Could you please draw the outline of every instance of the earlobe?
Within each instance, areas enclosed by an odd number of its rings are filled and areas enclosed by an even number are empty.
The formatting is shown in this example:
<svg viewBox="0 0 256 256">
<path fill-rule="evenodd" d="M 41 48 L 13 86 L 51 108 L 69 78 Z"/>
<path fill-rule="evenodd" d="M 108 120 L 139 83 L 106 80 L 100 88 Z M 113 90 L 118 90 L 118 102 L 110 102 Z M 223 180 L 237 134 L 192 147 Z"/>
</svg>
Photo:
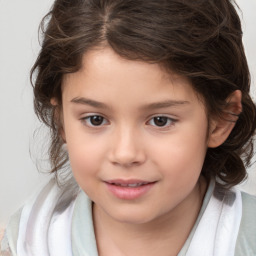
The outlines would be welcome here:
<svg viewBox="0 0 256 256">
<path fill-rule="evenodd" d="M 52 106 L 57 106 L 58 104 L 58 102 L 56 98 L 54 97 L 50 99 L 50 102 Z"/>
<path fill-rule="evenodd" d="M 226 105 L 223 111 L 223 115 L 211 121 L 209 129 L 208 146 L 210 148 L 215 148 L 219 146 L 224 143 L 230 134 L 236 123 L 242 110 L 242 103 L 241 105 L 242 94 L 240 90 L 236 90 L 228 97 L 226 101 Z"/>
</svg>

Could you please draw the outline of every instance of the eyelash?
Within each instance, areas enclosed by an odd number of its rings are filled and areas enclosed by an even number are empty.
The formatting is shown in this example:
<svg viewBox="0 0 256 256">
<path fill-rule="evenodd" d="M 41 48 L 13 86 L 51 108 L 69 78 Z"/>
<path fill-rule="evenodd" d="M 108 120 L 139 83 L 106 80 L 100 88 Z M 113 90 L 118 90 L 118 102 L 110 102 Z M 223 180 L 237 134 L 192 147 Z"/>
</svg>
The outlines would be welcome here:
<svg viewBox="0 0 256 256">
<path fill-rule="evenodd" d="M 176 119 L 174 119 L 164 115 L 158 115 L 150 118 L 149 121 L 146 122 L 146 125 L 148 125 L 162 129 L 168 128 L 174 125 L 178 120 Z M 105 118 L 101 115 L 91 115 L 81 118 L 82 123 L 87 126 L 93 128 L 99 128 L 109 123 L 106 118 Z M 163 125 L 156 125 L 155 120 L 156 122 L 158 117 L 159 120 L 161 118 L 165 119 L 161 121 L 164 121 Z M 99 121 L 99 124 L 97 125 L 92 123 L 94 117 L 100 119 L 95 121 Z M 154 124 L 151 123 L 153 120 Z"/>
</svg>

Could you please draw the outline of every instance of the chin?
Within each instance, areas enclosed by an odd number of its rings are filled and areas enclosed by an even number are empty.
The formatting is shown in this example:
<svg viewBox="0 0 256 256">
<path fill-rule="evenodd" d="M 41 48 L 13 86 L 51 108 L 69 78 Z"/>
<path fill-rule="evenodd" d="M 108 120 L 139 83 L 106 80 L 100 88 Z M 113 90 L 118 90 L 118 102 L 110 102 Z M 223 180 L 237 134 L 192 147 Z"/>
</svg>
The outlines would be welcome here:
<svg viewBox="0 0 256 256">
<path fill-rule="evenodd" d="M 114 220 L 118 222 L 123 223 L 134 225 L 140 225 L 144 224 L 149 223 L 155 220 L 159 216 L 154 215 L 153 213 L 151 214 L 144 209 L 144 211 L 134 211 L 130 210 L 128 211 L 124 211 L 116 212 L 110 215 Z"/>
</svg>

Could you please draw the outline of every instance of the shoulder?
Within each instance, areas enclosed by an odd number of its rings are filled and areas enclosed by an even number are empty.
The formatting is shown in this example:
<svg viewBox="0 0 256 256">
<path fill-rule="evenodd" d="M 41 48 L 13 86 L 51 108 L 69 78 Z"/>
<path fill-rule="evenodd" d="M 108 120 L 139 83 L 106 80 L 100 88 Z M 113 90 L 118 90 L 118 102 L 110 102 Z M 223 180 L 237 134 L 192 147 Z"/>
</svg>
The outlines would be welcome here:
<svg viewBox="0 0 256 256">
<path fill-rule="evenodd" d="M 23 207 L 14 215 L 10 218 L 1 246 L 2 250 L 0 255 L 3 255 L 3 246 L 9 248 L 13 256 L 17 256 L 17 244 L 21 245 L 23 249 L 28 247 L 33 248 L 37 245 L 39 240 L 41 241 L 40 248 L 46 248 L 49 244 L 43 244 L 45 241 L 36 238 L 40 237 L 47 237 L 49 229 L 54 230 L 59 227 L 56 223 L 59 223 L 67 218 L 71 218 L 70 214 L 72 214 L 72 206 L 80 190 L 77 184 L 71 180 L 62 186 L 59 186 L 55 179 L 51 179 L 47 184 L 43 186 L 27 200 Z M 32 239 L 30 234 L 37 234 L 37 237 L 33 235 Z M 66 228 L 63 224 L 61 228 Z M 36 253 L 30 255 L 38 255 Z M 56 221 L 58 218 L 60 221 Z M 11 254 L 5 254 L 9 256 Z M 29 236 L 31 239 L 28 239 Z"/>
<path fill-rule="evenodd" d="M 246 205 L 247 206 L 251 205 L 253 208 L 254 210 L 256 207 L 256 197 L 255 195 L 251 195 L 245 192 L 241 192 L 243 205 L 243 209 Z"/>
<path fill-rule="evenodd" d="M 0 255 L 3 256 L 13 256 L 13 254 L 11 252 L 10 245 L 9 247 L 9 242 L 7 238 L 6 234 L 3 229 L 2 231 L 1 229 L 0 233 L 1 231 L 0 237 L 1 235 L 0 240 Z"/>
<path fill-rule="evenodd" d="M 10 219 L 9 223 L 6 229 L 7 230 L 1 230 L 0 236 L 1 234 L 0 241 L 1 239 L 0 248 L 0 252 L 2 256 L 7 256 L 16 255 L 16 251 L 18 235 L 20 218 L 21 213 L 21 209 L 15 213 Z"/>
<path fill-rule="evenodd" d="M 252 231 L 252 234 L 255 235 L 255 238 L 256 238 L 256 200 L 256 196 L 251 195 L 244 192 L 241 193 L 242 197 L 242 216 L 241 227 L 243 231 L 243 232 L 247 232 Z M 246 227 L 244 230 L 243 227 Z M 256 239 L 255 239 L 255 243 L 256 243 Z"/>
<path fill-rule="evenodd" d="M 256 197 L 252 195 L 250 195 L 244 192 L 241 193 L 242 197 L 242 218 L 240 226 L 239 233 L 236 246 L 236 256 L 244 255 L 248 256 L 252 255 L 256 255 Z"/>
</svg>

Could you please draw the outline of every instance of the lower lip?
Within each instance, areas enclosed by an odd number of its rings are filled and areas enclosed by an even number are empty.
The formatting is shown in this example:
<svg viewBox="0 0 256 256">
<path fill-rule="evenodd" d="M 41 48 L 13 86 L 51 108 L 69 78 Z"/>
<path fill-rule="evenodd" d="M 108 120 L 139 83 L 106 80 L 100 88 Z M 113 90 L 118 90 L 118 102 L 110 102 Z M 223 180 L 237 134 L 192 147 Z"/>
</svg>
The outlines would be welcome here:
<svg viewBox="0 0 256 256">
<path fill-rule="evenodd" d="M 155 184 L 156 183 L 151 183 L 137 187 L 124 187 L 115 185 L 108 183 L 106 183 L 108 188 L 110 192 L 120 199 L 131 200 L 136 199 L 142 196 L 148 192 Z"/>
</svg>

